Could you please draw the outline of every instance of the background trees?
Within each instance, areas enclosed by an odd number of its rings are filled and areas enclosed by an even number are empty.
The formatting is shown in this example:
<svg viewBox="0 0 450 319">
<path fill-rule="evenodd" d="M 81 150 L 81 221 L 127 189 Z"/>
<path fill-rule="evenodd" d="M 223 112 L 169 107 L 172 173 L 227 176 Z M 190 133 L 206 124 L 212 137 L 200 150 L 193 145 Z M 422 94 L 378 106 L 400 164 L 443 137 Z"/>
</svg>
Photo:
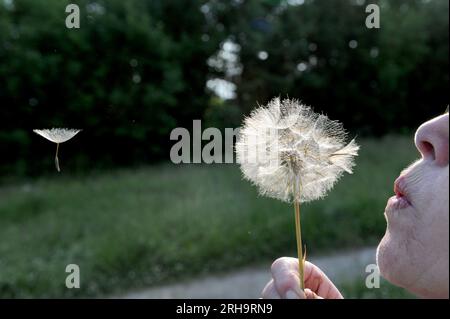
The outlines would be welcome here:
<svg viewBox="0 0 450 319">
<path fill-rule="evenodd" d="M 80 30 L 69 30 L 64 27 L 66 1 L 2 0 L 0 7 L 0 175 L 35 174 L 53 168 L 47 164 L 51 157 L 51 146 L 32 135 L 31 128 L 62 126 L 83 128 L 84 132 L 60 155 L 66 157 L 65 162 L 80 169 L 138 164 L 167 159 L 170 147 L 169 132 L 176 126 L 190 127 L 193 119 L 205 119 L 209 125 L 221 127 L 239 125 L 243 115 L 249 112 L 257 103 L 261 104 L 278 95 L 298 98 L 334 118 L 344 121 L 346 126 L 358 134 L 381 135 L 390 132 L 411 130 L 426 118 L 443 111 L 448 103 L 448 0 L 429 0 L 372 1 L 381 5 L 381 28 L 377 30 L 364 28 L 366 1 L 338 0 L 270 0 L 224 1 L 88 0 L 72 1 L 80 6 L 82 18 Z"/>
</svg>

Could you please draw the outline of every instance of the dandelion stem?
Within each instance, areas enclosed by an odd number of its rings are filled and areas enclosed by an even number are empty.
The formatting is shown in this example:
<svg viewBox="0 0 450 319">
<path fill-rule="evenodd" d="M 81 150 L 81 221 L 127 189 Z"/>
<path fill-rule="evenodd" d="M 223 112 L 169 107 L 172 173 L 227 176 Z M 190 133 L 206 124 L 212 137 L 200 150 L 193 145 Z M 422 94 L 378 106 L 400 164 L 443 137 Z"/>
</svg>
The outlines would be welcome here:
<svg viewBox="0 0 450 319">
<path fill-rule="evenodd" d="M 59 147 L 59 143 L 57 143 L 57 145 L 55 157 L 55 165 L 58 172 L 60 172 L 59 161 L 58 157 Z"/>
<path fill-rule="evenodd" d="M 302 239 L 301 232 L 300 211 L 300 202 L 296 200 L 294 201 L 295 215 L 296 237 L 297 243 L 297 247 L 298 259 L 299 271 L 300 287 L 303 291 L 304 289 L 304 264 Z"/>
</svg>

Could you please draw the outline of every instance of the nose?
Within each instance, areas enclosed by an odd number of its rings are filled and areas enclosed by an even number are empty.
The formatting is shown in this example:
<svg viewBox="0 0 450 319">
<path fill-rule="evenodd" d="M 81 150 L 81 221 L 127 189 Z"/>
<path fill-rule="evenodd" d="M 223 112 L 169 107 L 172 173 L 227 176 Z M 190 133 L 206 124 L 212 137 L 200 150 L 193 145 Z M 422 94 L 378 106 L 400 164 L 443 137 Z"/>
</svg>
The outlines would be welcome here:
<svg viewBox="0 0 450 319">
<path fill-rule="evenodd" d="M 422 124 L 418 129 L 415 136 L 415 144 L 422 156 L 424 160 L 434 161 L 437 166 L 446 166 L 449 162 L 449 115 L 447 113 Z"/>
</svg>

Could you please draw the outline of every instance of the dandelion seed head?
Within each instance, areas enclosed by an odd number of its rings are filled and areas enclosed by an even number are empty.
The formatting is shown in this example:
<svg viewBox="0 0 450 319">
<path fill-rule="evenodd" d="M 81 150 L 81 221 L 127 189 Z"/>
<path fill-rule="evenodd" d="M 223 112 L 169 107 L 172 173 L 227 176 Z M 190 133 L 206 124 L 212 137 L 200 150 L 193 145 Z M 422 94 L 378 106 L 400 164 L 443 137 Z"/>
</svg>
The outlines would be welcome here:
<svg viewBox="0 0 450 319">
<path fill-rule="evenodd" d="M 275 98 L 269 102 L 267 106 L 257 108 L 245 119 L 240 131 L 236 145 L 236 153 L 244 178 L 249 180 L 257 186 L 261 194 L 288 202 L 298 201 L 305 202 L 321 198 L 332 188 L 344 172 L 352 173 L 354 158 L 358 154 L 359 147 L 353 139 L 346 145 L 347 135 L 341 122 L 330 120 L 327 116 L 315 113 L 311 107 L 302 104 L 295 100 Z"/>
<path fill-rule="evenodd" d="M 53 128 L 51 129 L 41 129 L 43 130 L 36 129 L 32 131 L 52 142 L 57 143 L 62 143 L 67 141 L 71 139 L 82 130 L 78 129 L 74 129 L 58 128 Z"/>
</svg>

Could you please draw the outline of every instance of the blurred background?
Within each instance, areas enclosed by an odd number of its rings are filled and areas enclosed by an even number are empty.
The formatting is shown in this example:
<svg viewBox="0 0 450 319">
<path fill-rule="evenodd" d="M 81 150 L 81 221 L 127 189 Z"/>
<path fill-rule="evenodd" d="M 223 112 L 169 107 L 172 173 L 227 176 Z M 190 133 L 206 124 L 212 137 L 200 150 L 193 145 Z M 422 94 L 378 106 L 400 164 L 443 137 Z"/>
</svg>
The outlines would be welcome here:
<svg viewBox="0 0 450 319">
<path fill-rule="evenodd" d="M 292 207 L 274 200 L 259 197 L 254 187 L 241 179 L 238 165 L 172 164 L 169 160 L 171 130 L 179 126 L 191 129 L 193 119 L 201 119 L 203 127 L 238 127 L 251 110 L 276 96 L 296 98 L 343 124 L 363 145 L 354 174 L 345 177 L 325 199 L 304 206 L 303 233 L 309 255 L 320 256 L 374 247 L 385 231 L 383 209 L 399 171 L 419 156 L 411 138 L 420 123 L 444 112 L 448 104 L 449 66 L 448 0 L 209 0 L 127 0 L 0 0 L 0 298 L 37 297 L 82 297 L 125 296 L 131 291 L 161 286 L 237 271 L 243 267 L 270 267 L 270 261 L 282 255 L 295 255 L 295 237 Z M 383 281 L 380 289 L 365 288 L 363 267 L 341 286 L 345 297 L 404 297 L 409 295 Z M 55 145 L 34 134 L 31 129 L 53 127 L 82 128 L 82 133 L 60 147 L 61 174 L 56 173 L 53 162 Z M 67 289 L 65 267 L 72 262 L 81 266 L 81 289 Z M 372 2 L 380 6 L 381 29 L 366 29 L 366 6 Z M 78 4 L 81 12 L 80 29 L 66 29 L 67 4 Z M 255 290 L 261 290 L 265 282 L 257 282 Z"/>
</svg>

